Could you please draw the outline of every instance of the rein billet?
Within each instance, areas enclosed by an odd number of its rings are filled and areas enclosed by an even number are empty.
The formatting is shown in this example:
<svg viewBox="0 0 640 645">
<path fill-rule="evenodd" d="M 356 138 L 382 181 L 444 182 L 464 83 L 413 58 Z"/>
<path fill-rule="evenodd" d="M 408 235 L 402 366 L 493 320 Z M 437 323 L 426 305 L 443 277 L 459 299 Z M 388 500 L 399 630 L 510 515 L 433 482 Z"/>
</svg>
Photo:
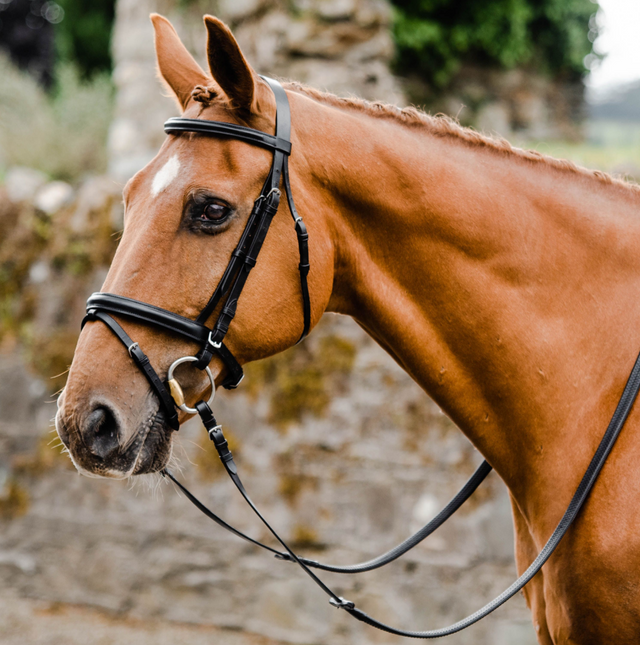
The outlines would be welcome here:
<svg viewBox="0 0 640 645">
<path fill-rule="evenodd" d="M 329 597 L 329 602 L 370 626 L 400 636 L 427 639 L 450 635 L 468 627 L 492 612 L 517 593 L 538 573 L 570 526 L 587 498 L 626 420 L 640 388 L 640 355 L 636 361 L 609 425 L 565 513 L 545 545 L 526 571 L 501 594 L 478 611 L 448 627 L 427 631 L 408 631 L 395 628 L 376 620 L 336 593 L 317 576 L 312 569 L 351 574 L 377 569 L 400 557 L 430 535 L 466 501 L 493 468 L 484 460 L 464 486 L 439 514 L 413 535 L 383 555 L 363 563 L 343 566 L 325 564 L 298 556 L 270 525 L 252 501 L 244 487 L 221 427 L 217 422 L 210 407 L 215 395 L 215 384 L 208 366 L 214 354 L 222 360 L 227 373 L 221 385 L 227 389 L 236 389 L 243 377 L 243 369 L 223 341 L 235 315 L 238 300 L 251 270 L 255 265 L 272 220 L 277 213 L 281 195 L 280 186 L 282 182 L 297 235 L 300 260 L 299 267 L 303 315 L 303 328 L 299 341 L 309 333 L 311 318 L 310 296 L 307 281 L 309 270 L 308 236 L 306 228 L 294 205 L 289 178 L 288 159 L 291 152 L 291 119 L 288 98 L 282 86 L 273 79 L 262 77 L 272 90 L 276 101 L 276 131 L 274 135 L 231 123 L 181 118 L 168 119 L 164 127 L 167 134 L 189 132 L 235 139 L 272 151 L 273 158 L 270 170 L 243 232 L 219 283 L 208 302 L 195 321 L 147 303 L 109 293 L 95 293 L 87 300 L 87 313 L 82 323 L 100 320 L 118 337 L 157 395 L 170 427 L 179 430 L 177 407 L 185 412 L 199 415 L 228 474 L 244 499 L 285 551 L 280 551 L 253 539 L 225 522 L 204 505 L 166 469 L 162 471 L 201 512 L 222 527 L 239 537 L 274 554 L 276 558 L 296 563 Z M 159 327 L 198 343 L 201 348 L 197 355 L 179 358 L 169 368 L 167 386 L 161 379 L 140 347 L 113 318 L 112 314 Z M 198 401 L 193 408 L 186 406 L 181 386 L 173 376 L 175 368 L 186 361 L 206 372 L 211 382 L 212 392 L 208 402 Z M 208 328 L 205 323 L 223 299 L 224 303 L 214 327 Z"/>
</svg>

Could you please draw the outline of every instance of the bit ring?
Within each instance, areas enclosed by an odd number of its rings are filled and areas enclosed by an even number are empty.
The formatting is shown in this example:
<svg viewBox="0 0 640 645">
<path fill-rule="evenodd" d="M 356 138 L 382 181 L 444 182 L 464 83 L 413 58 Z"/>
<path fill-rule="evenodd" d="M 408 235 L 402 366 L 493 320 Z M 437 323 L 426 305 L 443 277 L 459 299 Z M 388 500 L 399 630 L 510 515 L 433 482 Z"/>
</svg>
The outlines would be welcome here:
<svg viewBox="0 0 640 645">
<path fill-rule="evenodd" d="M 168 383 L 171 395 L 179 409 L 189 414 L 198 414 L 197 410 L 186 405 L 182 388 L 177 380 L 173 378 L 173 374 L 176 368 L 181 364 L 198 361 L 198 358 L 191 356 L 185 356 L 174 361 L 169 368 L 167 376 Z M 215 397 L 216 389 L 213 374 L 208 366 L 204 368 L 210 380 L 212 390 L 211 395 L 207 403 L 210 407 Z"/>
</svg>

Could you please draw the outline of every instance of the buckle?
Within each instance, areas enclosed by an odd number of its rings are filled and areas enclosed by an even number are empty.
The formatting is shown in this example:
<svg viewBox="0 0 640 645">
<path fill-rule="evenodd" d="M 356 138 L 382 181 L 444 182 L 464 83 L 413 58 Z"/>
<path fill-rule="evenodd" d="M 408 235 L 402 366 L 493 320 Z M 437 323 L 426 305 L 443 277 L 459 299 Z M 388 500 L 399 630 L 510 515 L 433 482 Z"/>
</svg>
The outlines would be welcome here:
<svg viewBox="0 0 640 645">
<path fill-rule="evenodd" d="M 213 441 L 213 434 L 221 431 L 222 430 L 222 426 L 220 425 L 216 425 L 216 426 L 208 430 L 207 431 L 211 440 Z"/>
<path fill-rule="evenodd" d="M 279 188 L 275 187 L 269 191 L 266 195 L 262 194 L 257 198 L 255 204 L 259 204 L 264 201 L 268 200 L 271 195 L 273 194 L 277 194 L 279 198 L 281 196 L 281 192 Z"/>
<path fill-rule="evenodd" d="M 341 597 L 336 598 L 332 597 L 329 599 L 329 603 L 336 608 L 341 609 L 351 610 L 355 608 L 355 603 L 351 602 Z"/>
<path fill-rule="evenodd" d="M 213 331 L 210 331 L 209 334 L 208 338 L 207 343 L 216 349 L 220 349 L 222 345 L 222 341 L 216 343 L 213 339 Z"/>
<path fill-rule="evenodd" d="M 281 196 L 281 192 L 278 187 L 273 187 L 269 192 L 264 198 L 265 200 L 269 198 L 271 195 L 275 193 L 276 194 L 279 196 Z"/>
<path fill-rule="evenodd" d="M 135 349 L 139 349 L 139 343 L 137 342 L 135 342 L 127 348 L 129 354 L 131 358 L 134 358 L 132 353 Z"/>
</svg>

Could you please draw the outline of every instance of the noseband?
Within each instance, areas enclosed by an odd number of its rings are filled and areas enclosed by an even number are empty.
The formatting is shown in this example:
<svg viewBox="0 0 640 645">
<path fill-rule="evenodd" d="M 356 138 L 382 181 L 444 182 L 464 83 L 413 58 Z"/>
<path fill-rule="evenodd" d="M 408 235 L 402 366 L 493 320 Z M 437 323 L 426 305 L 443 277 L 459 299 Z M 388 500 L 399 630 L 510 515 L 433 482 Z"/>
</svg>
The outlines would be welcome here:
<svg viewBox="0 0 640 645">
<path fill-rule="evenodd" d="M 239 537 L 274 554 L 278 559 L 297 563 L 329 597 L 329 602 L 370 626 L 396 635 L 424 639 L 446 636 L 462 630 L 489 614 L 517 593 L 537 574 L 553 552 L 584 504 L 629 414 L 640 389 L 640 355 L 636 361 L 609 425 L 566 511 L 542 550 L 527 569 L 508 589 L 475 613 L 448 627 L 427 631 L 409 631 L 398 629 L 376 620 L 331 590 L 311 569 L 350 574 L 373 570 L 393 561 L 417 545 L 435 530 L 463 504 L 492 470 L 485 460 L 461 490 L 437 516 L 411 537 L 378 558 L 360 564 L 341 566 L 324 564 L 297 556 L 266 520 L 249 497 L 238 475 L 238 470 L 222 431 L 210 409 L 216 389 L 208 365 L 214 354 L 222 360 L 227 372 L 222 385 L 229 390 L 237 387 L 243 377 L 243 369 L 223 341 L 236 312 L 238 299 L 255 264 L 272 220 L 278 210 L 282 180 L 297 234 L 300 258 L 299 269 L 303 308 L 303 328 L 299 341 L 306 336 L 310 327 L 310 301 L 307 280 L 309 270 L 308 237 L 305 225 L 295 209 L 289 181 L 288 158 L 291 152 L 291 120 L 287 94 L 277 81 L 264 77 L 275 95 L 277 111 L 275 136 L 235 124 L 195 119 L 173 118 L 164 123 L 167 134 L 187 132 L 231 138 L 273 151 L 271 168 L 243 232 L 220 281 L 209 301 L 195 321 L 147 303 L 109 293 L 94 293 L 87 302 L 87 313 L 82 323 L 100 320 L 119 338 L 158 396 L 170 426 L 178 431 L 179 424 L 176 406 L 188 413 L 198 413 L 232 481 L 254 512 L 285 550 L 279 551 L 248 536 L 225 522 L 200 502 L 166 468 L 162 473 L 172 480 L 198 509 L 222 527 Z M 168 369 L 168 390 L 139 346 L 113 318 L 112 314 L 156 326 L 199 344 L 200 349 L 196 356 L 179 358 Z M 186 406 L 180 385 L 173 377 L 174 368 L 186 361 L 207 372 L 213 391 L 208 402 L 198 401 L 193 409 Z M 215 324 L 210 329 L 205 323 L 225 297 L 224 303 Z"/>
</svg>

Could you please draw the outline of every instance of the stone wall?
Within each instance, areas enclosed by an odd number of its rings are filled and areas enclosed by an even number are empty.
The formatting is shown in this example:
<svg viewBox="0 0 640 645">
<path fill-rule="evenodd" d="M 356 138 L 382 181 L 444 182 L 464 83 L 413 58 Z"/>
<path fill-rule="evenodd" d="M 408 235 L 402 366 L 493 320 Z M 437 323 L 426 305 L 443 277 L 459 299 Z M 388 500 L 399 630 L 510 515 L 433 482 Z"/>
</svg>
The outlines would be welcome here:
<svg viewBox="0 0 640 645">
<path fill-rule="evenodd" d="M 532 70 L 520 68 L 507 71 L 468 65 L 464 65 L 446 88 L 435 90 L 418 78 L 409 74 L 402 83 L 410 102 L 422 106 L 432 113 L 442 113 L 458 118 L 462 124 L 472 126 L 481 131 L 520 141 L 561 140 L 579 140 L 583 137 L 584 105 L 584 85 L 580 79 L 572 81 L 561 78 L 554 78 Z"/>
<path fill-rule="evenodd" d="M 70 360 L 86 296 L 101 285 L 122 220 L 118 186 L 108 178 L 94 178 L 73 191 L 22 169 L 13 169 L 0 189 L 0 247 L 3 326 L 0 338 L 0 631 L 7 643 L 49 643 L 109 644 L 183 642 L 247 645 L 287 643 L 341 645 L 401 642 L 395 637 L 373 631 L 336 610 L 293 565 L 278 562 L 211 524 L 159 476 L 126 483 L 78 477 L 66 456 L 60 454 L 50 421 L 56 411 L 53 393 L 65 380 L 59 374 Z M 397 544 L 436 513 L 467 479 L 481 458 L 464 437 L 385 352 L 347 318 L 327 315 L 313 335 L 298 347 L 270 360 L 248 366 L 245 384 L 235 393 L 222 392 L 215 409 L 232 441 L 248 489 L 269 520 L 305 555 L 333 563 L 365 561 Z M 493 473 L 458 515 L 408 555 L 384 569 L 354 577 L 323 575 L 340 593 L 387 622 L 419 629 L 443 626 L 477 609 L 515 578 L 511 516 L 505 487 Z M 259 539 L 269 539 L 222 471 L 197 420 L 180 430 L 177 450 L 182 480 L 226 519 Z M 523 597 L 517 597 L 489 618 L 447 642 L 456 645 L 533 645 L 535 638 Z"/>
</svg>

